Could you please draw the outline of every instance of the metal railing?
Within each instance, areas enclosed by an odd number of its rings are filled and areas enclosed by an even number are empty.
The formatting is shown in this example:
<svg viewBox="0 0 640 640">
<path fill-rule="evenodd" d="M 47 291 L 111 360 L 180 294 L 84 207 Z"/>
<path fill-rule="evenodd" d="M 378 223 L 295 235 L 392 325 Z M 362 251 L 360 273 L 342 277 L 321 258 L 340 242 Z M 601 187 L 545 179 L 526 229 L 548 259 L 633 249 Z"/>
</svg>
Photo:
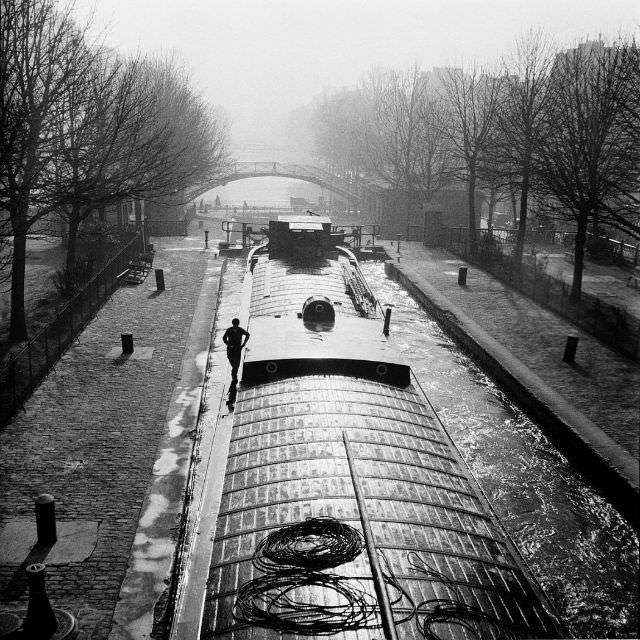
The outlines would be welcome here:
<svg viewBox="0 0 640 640">
<path fill-rule="evenodd" d="M 532 246 L 557 245 L 569 249 L 575 245 L 575 232 L 561 232 L 550 230 L 526 230 L 525 235 L 525 244 Z M 607 252 L 612 260 L 622 263 L 635 266 L 640 265 L 640 245 L 633 245 L 604 236 L 597 236 L 607 244 Z M 479 236 L 488 236 L 507 245 L 515 245 L 518 233 L 517 229 L 477 229 Z M 587 241 L 594 238 L 593 233 L 587 233 Z"/>
<path fill-rule="evenodd" d="M 444 229 L 443 238 L 443 246 L 463 259 L 479 266 L 510 286 L 559 314 L 579 327 L 630 358 L 640 362 L 640 320 L 619 306 L 610 304 L 591 294 L 582 291 L 578 302 L 571 301 L 571 285 L 555 277 L 545 273 L 545 265 L 535 258 L 525 257 L 520 268 L 516 265 L 509 254 L 505 252 L 504 241 L 481 233 L 474 246 L 470 243 L 468 229 L 464 228 Z"/>
<path fill-rule="evenodd" d="M 158 237 L 177 236 L 187 236 L 188 222 L 185 218 L 177 220 L 145 220 L 145 234 L 147 237 L 154 236 Z"/>
<path fill-rule="evenodd" d="M 221 226 L 226 235 L 226 244 L 241 244 L 244 249 L 266 241 L 269 222 L 268 217 L 260 220 L 242 222 L 223 220 Z M 380 232 L 380 226 L 375 224 L 357 225 L 334 225 L 330 228 L 332 233 L 344 233 L 344 244 L 352 248 L 359 248 L 363 246 L 374 246 L 376 238 Z"/>
<path fill-rule="evenodd" d="M 98 274 L 91 279 L 83 289 L 72 298 L 58 314 L 56 318 L 33 337 L 18 351 L 10 355 L 7 362 L 0 369 L 0 426 L 5 425 L 46 376 L 73 341 L 83 330 L 91 319 L 119 286 L 118 276 L 126 269 L 131 259 L 138 256 L 144 250 L 141 235 L 137 234 L 112 258 Z"/>
</svg>

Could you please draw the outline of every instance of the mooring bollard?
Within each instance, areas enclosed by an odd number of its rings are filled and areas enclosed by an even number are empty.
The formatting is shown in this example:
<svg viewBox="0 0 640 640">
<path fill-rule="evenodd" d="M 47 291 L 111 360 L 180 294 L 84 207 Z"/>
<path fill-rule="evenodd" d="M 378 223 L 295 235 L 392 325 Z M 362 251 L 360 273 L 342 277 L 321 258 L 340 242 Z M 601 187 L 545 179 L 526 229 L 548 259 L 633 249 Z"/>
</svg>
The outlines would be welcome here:
<svg viewBox="0 0 640 640">
<path fill-rule="evenodd" d="M 461 267 L 459 268 L 458 279 L 458 283 L 461 287 L 466 285 L 467 274 L 468 268 L 466 267 Z"/>
<path fill-rule="evenodd" d="M 53 544 L 57 541 L 57 537 L 55 513 L 55 501 L 53 496 L 49 494 L 41 494 L 34 499 L 35 506 L 37 539 L 39 545 L 48 545 Z"/>
<path fill-rule="evenodd" d="M 204 231 L 205 237 L 205 249 L 208 249 L 208 237 L 209 231 L 207 230 Z"/>
<path fill-rule="evenodd" d="M 391 309 L 392 308 L 388 307 L 385 312 L 385 316 L 383 332 L 385 336 L 389 336 L 389 331 L 391 315 Z"/>
<path fill-rule="evenodd" d="M 563 357 L 563 361 L 567 363 L 573 363 L 575 359 L 576 349 L 577 351 L 578 340 L 579 340 L 577 336 L 567 336 L 567 340 L 566 343 Z"/>
<path fill-rule="evenodd" d="M 26 637 L 35 639 L 51 637 L 58 627 L 58 621 L 47 596 L 45 588 L 45 565 L 41 563 L 27 565 L 26 570 L 28 579 L 29 595 L 27 613 L 22 628 Z"/>
<path fill-rule="evenodd" d="M 131 354 L 134 352 L 133 335 L 130 333 L 122 333 L 121 336 L 122 346 L 122 350 L 124 354 Z"/>
<path fill-rule="evenodd" d="M 158 291 L 162 291 L 165 290 L 165 285 L 163 271 L 162 269 L 155 269 L 155 273 L 157 289 Z"/>
<path fill-rule="evenodd" d="M 72 640 L 77 637 L 78 631 L 76 618 L 64 609 L 52 608 L 47 595 L 45 585 L 45 576 L 46 566 L 42 562 L 26 566 L 29 591 L 29 597 L 26 616 L 22 623 L 22 634 L 18 637 L 23 637 L 32 640 L 48 640 L 52 638 L 56 640 Z"/>
</svg>

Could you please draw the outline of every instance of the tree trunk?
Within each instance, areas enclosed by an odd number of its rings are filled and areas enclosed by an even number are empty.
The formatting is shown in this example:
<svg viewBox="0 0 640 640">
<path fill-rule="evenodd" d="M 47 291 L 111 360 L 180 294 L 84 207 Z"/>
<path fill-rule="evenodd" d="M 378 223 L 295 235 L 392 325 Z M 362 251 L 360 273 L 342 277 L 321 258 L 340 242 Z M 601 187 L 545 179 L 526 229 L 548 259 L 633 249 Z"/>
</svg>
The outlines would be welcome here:
<svg viewBox="0 0 640 640">
<path fill-rule="evenodd" d="M 11 311 L 9 340 L 22 341 L 28 339 L 25 312 L 25 279 L 27 227 L 22 220 L 17 220 L 12 217 L 13 236 L 12 278 L 11 293 Z"/>
<path fill-rule="evenodd" d="M 469 175 L 468 198 L 469 230 L 469 241 L 470 245 L 469 249 L 472 256 L 476 253 L 477 236 L 476 231 L 475 197 L 476 183 L 476 171 L 474 166 L 470 171 Z"/>
<path fill-rule="evenodd" d="M 410 240 L 410 226 L 411 218 L 412 196 L 412 192 L 409 188 L 406 193 L 406 211 L 405 238 L 407 241 Z"/>
<path fill-rule="evenodd" d="M 513 223 L 513 227 L 514 229 L 518 227 L 517 220 L 518 220 L 517 207 L 516 195 L 515 191 L 511 191 L 511 201 L 512 207 Z"/>
<path fill-rule="evenodd" d="M 570 297 L 571 302 L 578 303 L 580 300 L 586 241 L 589 211 L 579 213 L 577 224 L 577 232 L 575 238 L 574 267 L 573 274 L 573 279 Z"/>
<path fill-rule="evenodd" d="M 493 219 L 495 207 L 497 199 L 496 194 L 496 190 L 491 187 L 490 192 L 488 211 L 488 215 L 487 226 L 490 232 L 493 228 Z"/>
<path fill-rule="evenodd" d="M 524 171 L 520 197 L 520 213 L 516 243 L 513 256 L 515 264 L 521 265 L 526 235 L 528 204 L 528 188 L 529 180 L 528 173 Z M 515 205 L 514 207 L 514 221 L 515 219 Z"/>
<path fill-rule="evenodd" d="M 80 225 L 80 220 L 74 216 L 69 222 L 67 243 L 66 264 L 67 269 L 72 268 L 76 261 L 76 255 L 78 230 Z"/>
</svg>

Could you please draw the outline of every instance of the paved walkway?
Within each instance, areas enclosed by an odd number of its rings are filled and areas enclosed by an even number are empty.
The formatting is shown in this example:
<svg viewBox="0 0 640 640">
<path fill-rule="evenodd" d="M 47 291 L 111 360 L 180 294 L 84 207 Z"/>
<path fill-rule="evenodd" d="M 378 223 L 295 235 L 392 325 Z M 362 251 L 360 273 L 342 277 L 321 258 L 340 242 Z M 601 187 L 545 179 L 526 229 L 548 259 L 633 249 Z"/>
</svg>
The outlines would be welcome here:
<svg viewBox="0 0 640 640">
<path fill-rule="evenodd" d="M 191 238 L 155 239 L 155 268 L 163 268 L 167 291 L 157 292 L 153 271 L 142 285 L 120 288 L 67 352 L 13 421 L 0 434 L 0 610 L 25 609 L 27 594 L 24 566 L 40 560 L 47 564 L 47 590 L 53 606 L 69 611 L 78 618 L 81 638 L 107 638 L 123 583 L 151 594 L 161 605 L 166 604 L 167 579 L 177 540 L 197 414 L 222 263 L 211 251 L 205 251 L 200 233 Z M 57 502 L 58 542 L 52 547 L 37 547 L 33 498 L 42 493 L 52 494 Z M 135 352 L 129 357 L 122 356 L 121 335 L 125 331 L 133 333 Z M 143 610 L 136 624 L 150 627 L 152 614 Z M 156 616 L 163 615 L 163 606 L 156 607 Z M 129 629 L 121 629 L 120 637 L 127 637 Z"/>
</svg>

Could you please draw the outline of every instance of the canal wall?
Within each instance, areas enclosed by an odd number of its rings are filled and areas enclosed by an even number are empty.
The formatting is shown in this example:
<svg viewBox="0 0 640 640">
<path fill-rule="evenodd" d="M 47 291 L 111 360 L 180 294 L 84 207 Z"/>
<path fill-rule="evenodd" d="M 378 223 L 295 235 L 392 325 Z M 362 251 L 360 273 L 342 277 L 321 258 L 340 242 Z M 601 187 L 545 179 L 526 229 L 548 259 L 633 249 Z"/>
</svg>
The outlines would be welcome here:
<svg viewBox="0 0 640 640">
<path fill-rule="evenodd" d="M 399 282 L 451 337 L 479 363 L 518 405 L 539 424 L 558 447 L 592 483 L 598 486 L 636 529 L 640 528 L 640 517 L 637 509 L 639 494 L 638 461 L 586 416 L 538 376 L 445 296 L 408 265 L 387 261 L 384 268 L 387 275 Z"/>
</svg>

